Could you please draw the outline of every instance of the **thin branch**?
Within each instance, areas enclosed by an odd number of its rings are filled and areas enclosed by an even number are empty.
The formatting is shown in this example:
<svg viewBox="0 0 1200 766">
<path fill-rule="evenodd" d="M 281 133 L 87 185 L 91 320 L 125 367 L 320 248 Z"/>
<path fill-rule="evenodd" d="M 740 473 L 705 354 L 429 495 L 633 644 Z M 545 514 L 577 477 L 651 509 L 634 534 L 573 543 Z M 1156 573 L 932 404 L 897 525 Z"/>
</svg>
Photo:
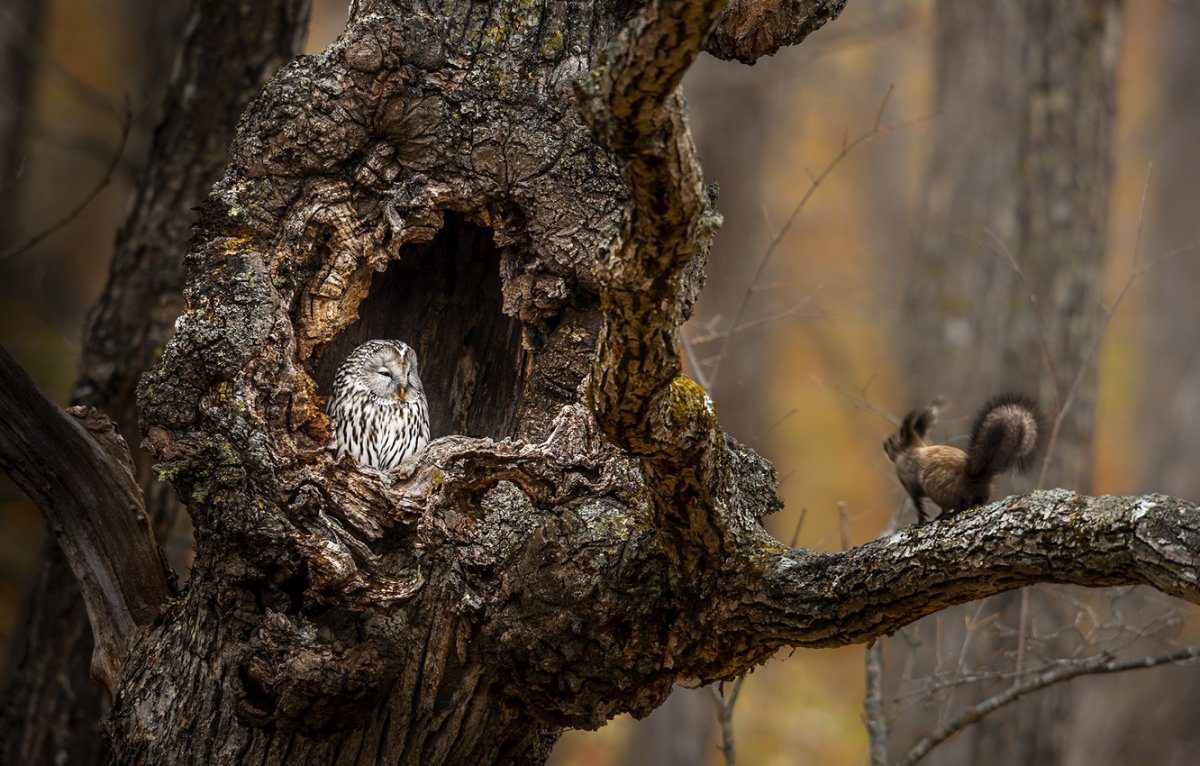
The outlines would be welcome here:
<svg viewBox="0 0 1200 766">
<path fill-rule="evenodd" d="M 702 364 L 696 355 L 694 345 L 696 341 L 690 339 L 684 329 L 680 328 L 679 335 L 682 346 L 690 368 L 695 379 L 704 389 L 709 390 L 710 388 L 707 377 L 704 373 Z"/>
<path fill-rule="evenodd" d="M 848 517 L 847 510 L 847 503 L 844 501 L 837 501 L 838 525 L 841 547 L 842 551 L 850 549 L 850 545 L 847 524 Z"/>
<path fill-rule="evenodd" d="M 923 122 L 936 116 L 937 112 L 913 119 L 886 124 L 879 124 L 893 88 L 889 88 L 880 104 L 875 123 L 871 129 L 852 140 L 844 139 L 841 149 L 820 172 L 811 177 L 810 185 L 794 207 L 781 228 L 772 238 L 767 248 L 763 253 L 742 297 L 735 311 L 730 327 L 735 328 L 739 327 L 755 286 L 761 282 L 763 273 L 773 254 L 788 233 L 809 200 L 837 166 L 857 149 L 895 130 Z M 729 346 L 727 337 L 723 342 L 709 373 L 710 380 L 715 385 L 719 377 L 721 367 L 728 353 Z"/>
<path fill-rule="evenodd" d="M 96 680 L 111 691 L 128 648 L 155 617 L 172 592 L 144 510 L 142 492 L 133 475 L 128 449 L 110 420 L 87 408 L 73 408 L 66 413 L 44 397 L 17 363 L 0 346 L 0 465 L 39 507 L 71 566 L 86 606 L 95 641 L 91 673 Z"/>
<path fill-rule="evenodd" d="M 1022 589 L 1020 596 L 1020 606 L 1018 622 L 1018 640 L 1017 653 L 1015 665 L 1015 671 L 1018 676 L 1023 672 L 1026 651 L 1028 627 L 1029 621 L 1029 589 Z"/>
<path fill-rule="evenodd" d="M 800 316 L 822 316 L 824 312 L 811 312 L 803 315 L 800 310 L 809 303 L 822 290 L 823 284 L 797 301 L 787 309 L 759 318 L 747 321 L 741 325 L 731 326 L 729 330 L 722 332 L 711 332 L 693 339 L 693 343 L 705 343 L 718 340 L 724 341 L 734 335 L 785 319 Z M 750 292 L 754 292 L 753 287 Z"/>
<path fill-rule="evenodd" d="M 798 408 L 794 407 L 783 414 L 770 424 L 760 436 L 760 438 L 773 431 L 789 419 L 798 413 Z"/>
<path fill-rule="evenodd" d="M 1200 659 L 1200 646 L 1194 646 L 1174 652 L 1127 661 L 1116 661 L 1107 653 L 1071 664 L 1051 668 L 969 708 L 953 719 L 920 740 L 897 762 L 896 766 L 911 766 L 924 758 L 933 748 L 989 714 L 1025 696 L 1050 686 L 1082 675 L 1116 673 L 1168 664 L 1182 663 Z"/>
<path fill-rule="evenodd" d="M 736 751 L 732 718 L 734 709 L 746 676 L 741 676 L 733 682 L 731 694 L 727 699 L 724 695 L 724 683 L 708 688 L 715 707 L 722 734 L 722 742 L 720 748 L 727 766 L 736 766 Z"/>
<path fill-rule="evenodd" d="M 864 720 L 868 731 L 869 743 L 869 756 L 871 766 L 887 766 L 887 721 L 883 704 L 883 637 L 868 643 L 865 660 L 866 692 L 864 702 Z M 883 534 L 891 535 L 899 529 L 904 508 L 901 506 L 893 510 Z"/>
<path fill-rule="evenodd" d="M 887 723 L 883 710 L 882 700 L 883 692 L 883 661 L 882 638 L 871 642 L 867 647 L 865 664 L 866 672 L 866 694 L 864 704 L 864 716 L 869 738 L 869 754 L 871 766 L 887 766 Z"/>
<path fill-rule="evenodd" d="M 796 547 L 801 530 L 807 514 L 807 507 L 801 507 L 796 524 L 788 547 L 794 548 Z"/>
<path fill-rule="evenodd" d="M 820 385 L 831 388 L 845 396 L 858 408 L 876 415 L 895 426 L 900 425 L 900 419 L 891 413 L 878 407 L 869 401 L 863 394 L 852 391 L 840 385 L 826 382 L 814 377 L 815 381 Z"/>
<path fill-rule="evenodd" d="M 0 253 L 0 262 L 27 251 L 60 229 L 71 223 L 89 206 L 110 183 L 121 161 L 129 134 L 132 118 L 130 108 L 126 105 L 124 120 L 120 139 L 117 149 L 113 153 L 102 177 L 84 198 L 61 218 L 40 232 Z"/>
</svg>

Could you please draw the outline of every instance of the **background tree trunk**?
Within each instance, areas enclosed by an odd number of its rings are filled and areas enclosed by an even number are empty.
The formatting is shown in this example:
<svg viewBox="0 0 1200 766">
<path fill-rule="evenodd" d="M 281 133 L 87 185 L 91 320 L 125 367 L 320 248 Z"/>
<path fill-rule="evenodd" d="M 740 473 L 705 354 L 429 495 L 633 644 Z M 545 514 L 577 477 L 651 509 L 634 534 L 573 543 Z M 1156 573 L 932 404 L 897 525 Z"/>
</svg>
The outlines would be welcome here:
<svg viewBox="0 0 1200 766">
<path fill-rule="evenodd" d="M 916 404 L 939 394 L 949 397 L 953 417 L 938 434 L 966 432 L 975 407 L 998 390 L 1019 390 L 1036 395 L 1051 418 L 1068 395 L 1078 369 L 1087 364 L 1061 426 L 1045 483 L 1088 492 L 1091 482 L 1096 379 L 1094 358 L 1084 361 L 1100 324 L 1109 190 L 1111 185 L 1115 71 L 1120 24 L 1118 3 L 1108 0 L 1083 0 L 1049 4 L 1014 0 L 988 4 L 938 3 L 935 44 L 938 105 L 946 110 L 935 124 L 924 212 L 909 276 L 899 341 Z M 1069 704 L 1065 687 L 1055 687 L 1022 705 L 989 717 L 933 754 L 934 761 L 949 764 L 983 759 L 997 764 L 1049 764 L 1063 761 Z M 941 632 L 931 623 L 921 630 L 923 644 L 962 647 L 970 668 L 985 657 L 1008 668 L 1021 661 L 1022 632 L 1049 633 L 1070 622 L 1061 601 L 1036 592 L 1004 594 L 979 611 L 939 617 Z M 936 722 L 926 713 L 907 716 L 894 730 L 893 746 L 904 747 Z M 1011 636 L 967 635 L 961 625 L 995 611 Z M 914 675 L 933 673 L 943 659 L 924 652 Z M 1033 306 L 1005 252 L 1015 260 L 1037 302 Z M 1072 649 L 1060 640 L 1041 647 L 1055 657 Z M 893 685 L 904 662 L 892 661 Z"/>
<path fill-rule="evenodd" d="M 1200 326 L 1200 308 L 1193 289 L 1200 283 L 1200 259 L 1191 251 L 1157 265 L 1145 274 L 1140 353 L 1155 373 L 1141 376 L 1135 439 L 1139 487 L 1153 487 L 1184 498 L 1200 498 L 1200 478 L 1194 457 L 1200 453 L 1200 355 L 1196 341 L 1196 328 Z M 1124 683 L 1094 683 L 1083 692 L 1075 723 L 1087 722 L 1088 736 L 1072 739 L 1067 763 L 1073 766 L 1140 763 L 1171 765 L 1190 763 L 1200 747 L 1197 713 L 1200 709 L 1200 667 L 1190 665 L 1140 674 Z M 1195 179 L 1200 176 L 1200 156 L 1194 138 L 1200 131 L 1200 16 L 1194 9 L 1174 8 L 1158 46 L 1157 109 L 1164 114 L 1161 140 L 1152 148 L 1153 164 L 1142 253 L 1150 260 L 1200 239 L 1195 212 Z M 1176 606 L 1149 590 L 1125 601 L 1126 614 L 1146 621 L 1170 613 Z M 1131 734 L 1153 730 L 1152 738 Z"/>
<path fill-rule="evenodd" d="M 268 76 L 300 50 L 307 23 L 308 0 L 280 0 L 248 6 L 223 0 L 196 0 L 192 5 L 175 77 L 166 92 L 162 117 L 130 216 L 118 239 L 110 281 L 92 319 L 85 348 L 77 401 L 103 410 L 117 421 L 128 445 L 140 444 L 134 393 L 139 376 L 157 360 L 182 307 L 182 263 L 195 208 L 219 176 L 238 117 Z M 62 760 L 74 764 L 106 762 L 109 750 L 97 724 L 106 706 L 102 690 L 90 679 L 91 634 L 76 585 L 52 538 L 44 544 L 44 560 L 28 594 L 23 636 L 13 644 L 1 735 L 4 762 L 19 763 Z M 164 539 L 176 517 L 178 505 L 168 485 L 153 478 L 147 453 L 134 449 L 134 462 L 160 539 Z"/>
</svg>

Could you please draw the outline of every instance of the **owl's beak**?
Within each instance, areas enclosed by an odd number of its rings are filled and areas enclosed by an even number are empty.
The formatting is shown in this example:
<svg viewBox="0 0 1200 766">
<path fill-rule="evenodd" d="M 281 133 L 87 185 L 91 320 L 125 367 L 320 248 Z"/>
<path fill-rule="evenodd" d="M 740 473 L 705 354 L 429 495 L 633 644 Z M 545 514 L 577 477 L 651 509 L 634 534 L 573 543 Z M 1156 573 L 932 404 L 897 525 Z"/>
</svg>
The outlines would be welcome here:
<svg viewBox="0 0 1200 766">
<path fill-rule="evenodd" d="M 406 402 L 406 390 L 403 388 L 398 388 L 394 396 L 395 400 L 401 402 Z"/>
</svg>

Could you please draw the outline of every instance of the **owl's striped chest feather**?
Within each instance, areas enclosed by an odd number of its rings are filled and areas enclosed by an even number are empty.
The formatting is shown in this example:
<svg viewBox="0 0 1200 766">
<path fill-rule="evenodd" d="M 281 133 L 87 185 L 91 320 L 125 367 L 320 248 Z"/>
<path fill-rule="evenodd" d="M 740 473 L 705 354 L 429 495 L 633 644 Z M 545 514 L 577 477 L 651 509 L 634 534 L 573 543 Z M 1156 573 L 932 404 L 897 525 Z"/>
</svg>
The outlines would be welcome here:
<svg viewBox="0 0 1200 766">
<path fill-rule="evenodd" d="M 428 408 L 423 387 L 417 374 L 415 353 L 401 341 L 378 340 L 365 343 L 354 350 L 338 369 L 328 407 L 333 426 L 338 458 L 348 453 L 361 465 L 382 470 L 394 469 L 406 458 L 422 449 L 430 439 Z"/>
</svg>

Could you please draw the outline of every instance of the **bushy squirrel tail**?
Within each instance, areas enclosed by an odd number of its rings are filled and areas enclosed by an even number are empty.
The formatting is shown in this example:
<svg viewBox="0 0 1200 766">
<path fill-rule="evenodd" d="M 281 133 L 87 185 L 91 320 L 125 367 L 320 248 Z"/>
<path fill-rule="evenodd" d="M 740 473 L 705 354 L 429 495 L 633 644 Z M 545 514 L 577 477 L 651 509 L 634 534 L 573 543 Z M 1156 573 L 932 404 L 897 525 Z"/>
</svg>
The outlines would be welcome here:
<svg viewBox="0 0 1200 766">
<path fill-rule="evenodd" d="M 1019 393 L 1002 393 L 990 399 L 979 411 L 973 424 L 968 451 L 967 474 L 971 479 L 985 479 L 1005 472 L 1015 467 L 1023 472 L 1034 464 L 1044 445 L 1047 433 L 1043 418 L 1035 400 Z"/>
</svg>

